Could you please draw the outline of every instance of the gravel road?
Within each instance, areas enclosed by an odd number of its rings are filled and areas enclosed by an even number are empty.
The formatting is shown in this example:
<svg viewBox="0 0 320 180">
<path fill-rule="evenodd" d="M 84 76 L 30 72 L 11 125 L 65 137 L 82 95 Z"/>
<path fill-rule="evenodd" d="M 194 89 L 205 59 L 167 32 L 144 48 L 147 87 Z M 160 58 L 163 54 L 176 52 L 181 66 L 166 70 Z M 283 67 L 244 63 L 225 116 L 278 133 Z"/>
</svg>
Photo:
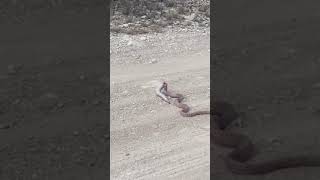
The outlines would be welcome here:
<svg viewBox="0 0 320 180">
<path fill-rule="evenodd" d="M 182 179 L 189 180 L 210 178 L 210 148 L 209 139 L 210 125 L 209 116 L 201 116 L 190 118 L 185 118 L 180 116 L 177 108 L 162 101 L 155 94 L 154 88 L 163 80 L 167 81 L 170 89 L 186 95 L 186 102 L 194 109 L 209 109 L 210 85 L 210 50 L 210 38 L 209 29 L 201 28 L 185 29 L 169 28 L 163 33 L 132 36 L 120 34 L 111 34 L 111 41 L 111 133 L 110 143 L 111 149 L 111 179 L 115 180 L 136 179 Z"/>
</svg>

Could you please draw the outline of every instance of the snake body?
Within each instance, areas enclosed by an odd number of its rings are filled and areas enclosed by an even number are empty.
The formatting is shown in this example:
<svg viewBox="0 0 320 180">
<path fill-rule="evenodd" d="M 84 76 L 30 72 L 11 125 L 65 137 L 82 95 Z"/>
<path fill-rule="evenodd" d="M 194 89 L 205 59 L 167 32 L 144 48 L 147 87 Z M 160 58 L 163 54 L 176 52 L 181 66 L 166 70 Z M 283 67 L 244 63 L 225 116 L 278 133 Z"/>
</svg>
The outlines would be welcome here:
<svg viewBox="0 0 320 180">
<path fill-rule="evenodd" d="M 223 157 L 226 165 L 231 172 L 237 174 L 264 174 L 272 172 L 278 170 L 286 168 L 291 168 L 303 166 L 320 166 L 320 156 L 302 155 L 289 157 L 285 157 L 261 162 L 249 162 L 255 155 L 256 153 L 254 145 L 248 136 L 238 133 L 226 130 L 226 129 L 232 122 L 238 118 L 239 114 L 237 113 L 232 105 L 224 101 L 216 101 L 211 104 L 212 111 L 201 111 L 189 112 L 191 107 L 181 102 L 184 98 L 182 94 L 179 94 L 168 91 L 166 82 L 161 87 L 158 91 L 164 95 L 168 97 L 175 98 L 174 105 L 181 109 L 180 114 L 185 117 L 191 117 L 206 114 L 210 114 L 213 119 L 213 129 L 210 130 L 211 136 L 211 140 L 214 144 L 234 149 L 230 153 Z"/>
<path fill-rule="evenodd" d="M 229 103 L 223 102 L 213 102 L 213 123 L 214 127 L 211 131 L 211 139 L 213 143 L 222 146 L 231 148 L 235 149 L 228 154 L 223 158 L 226 165 L 230 171 L 236 174 L 264 174 L 272 172 L 278 170 L 287 168 L 291 168 L 305 166 L 320 166 L 320 156 L 302 155 L 284 157 L 261 162 L 249 162 L 255 155 L 256 153 L 254 145 L 248 136 L 238 133 L 232 132 L 225 130 L 228 125 L 237 118 L 237 114 L 234 109 Z M 222 122 L 228 122 L 225 124 Z"/>
<path fill-rule="evenodd" d="M 172 98 L 175 98 L 175 101 L 172 103 L 177 107 L 181 109 L 180 113 L 182 117 L 193 117 L 199 115 L 210 114 L 210 111 L 200 111 L 190 112 L 190 107 L 186 104 L 182 103 L 182 102 L 184 98 L 185 97 L 181 94 L 172 92 L 173 91 L 168 91 L 167 87 L 167 83 L 164 82 L 160 88 L 159 88 L 158 92 L 162 92 L 160 93 L 164 95 L 164 96 Z"/>
</svg>

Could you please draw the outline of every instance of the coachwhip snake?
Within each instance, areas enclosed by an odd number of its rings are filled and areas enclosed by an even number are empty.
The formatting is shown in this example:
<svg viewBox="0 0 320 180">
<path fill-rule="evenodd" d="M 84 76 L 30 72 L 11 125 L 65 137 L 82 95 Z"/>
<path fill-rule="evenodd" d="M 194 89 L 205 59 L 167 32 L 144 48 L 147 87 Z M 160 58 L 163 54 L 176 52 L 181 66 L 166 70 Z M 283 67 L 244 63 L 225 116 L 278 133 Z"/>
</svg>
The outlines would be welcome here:
<svg viewBox="0 0 320 180">
<path fill-rule="evenodd" d="M 232 105 L 224 101 L 216 101 L 211 104 L 211 111 L 200 111 L 190 112 L 190 107 L 182 102 L 184 98 L 183 95 L 168 91 L 167 83 L 164 82 L 156 91 L 157 95 L 170 104 L 169 98 L 175 98 L 174 105 L 181 109 L 180 114 L 185 117 L 192 117 L 198 115 L 209 114 L 214 119 L 211 123 L 213 128 L 210 132 L 211 136 L 211 142 L 224 147 L 233 148 L 233 151 L 222 157 L 227 167 L 232 173 L 239 174 L 266 174 L 277 170 L 305 166 L 320 166 L 320 156 L 302 155 L 289 157 L 285 157 L 261 162 L 249 162 L 256 154 L 255 148 L 249 137 L 243 134 L 238 133 L 226 130 L 229 125 L 238 118 L 238 114 Z"/>
</svg>

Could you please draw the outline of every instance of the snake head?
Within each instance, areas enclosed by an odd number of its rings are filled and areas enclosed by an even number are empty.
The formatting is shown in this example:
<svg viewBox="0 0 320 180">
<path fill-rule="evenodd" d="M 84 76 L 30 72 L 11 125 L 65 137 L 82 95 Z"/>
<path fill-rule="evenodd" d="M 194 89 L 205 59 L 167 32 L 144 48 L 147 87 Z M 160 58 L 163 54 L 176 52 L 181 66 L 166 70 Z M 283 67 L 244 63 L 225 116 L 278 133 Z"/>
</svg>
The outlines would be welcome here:
<svg viewBox="0 0 320 180">
<path fill-rule="evenodd" d="M 162 85 L 162 87 L 166 92 L 167 90 L 168 84 L 164 81 Z"/>
<path fill-rule="evenodd" d="M 167 90 L 167 84 L 168 83 L 164 82 L 160 85 L 162 86 L 157 87 L 156 90 L 156 95 L 158 96 L 163 100 L 169 104 L 170 104 L 170 102 L 168 98 L 165 94 L 165 93 Z"/>
<path fill-rule="evenodd" d="M 168 86 L 166 82 L 164 81 L 163 81 L 161 86 L 160 86 L 159 90 L 161 93 L 166 92 L 167 92 L 167 86 Z"/>
</svg>

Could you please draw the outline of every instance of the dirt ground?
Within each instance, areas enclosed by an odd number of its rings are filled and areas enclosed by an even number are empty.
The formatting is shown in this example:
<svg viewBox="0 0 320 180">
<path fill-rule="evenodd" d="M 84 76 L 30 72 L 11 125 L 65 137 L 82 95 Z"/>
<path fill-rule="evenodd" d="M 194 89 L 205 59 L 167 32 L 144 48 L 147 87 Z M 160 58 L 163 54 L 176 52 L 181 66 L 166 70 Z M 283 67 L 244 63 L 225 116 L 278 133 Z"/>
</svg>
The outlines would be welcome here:
<svg viewBox="0 0 320 180">
<path fill-rule="evenodd" d="M 209 29 L 179 29 L 173 28 L 161 33 L 133 36 L 129 36 L 121 34 L 112 34 L 111 39 L 111 123 L 110 131 L 111 135 L 110 141 L 111 153 L 111 179 L 127 180 L 140 179 L 210 179 L 210 150 L 209 137 L 210 127 L 209 116 L 202 116 L 191 118 L 181 117 L 176 107 L 168 104 L 158 98 L 155 93 L 155 88 L 163 80 L 167 81 L 171 90 L 184 94 L 187 98 L 186 102 L 191 105 L 193 109 L 209 109 L 210 101 L 210 74 Z"/>
<path fill-rule="evenodd" d="M 231 1 L 224 1 L 224 3 L 217 3 L 217 13 L 215 46 L 217 50 L 214 55 L 216 58 L 211 65 L 213 77 L 211 87 L 215 93 L 210 96 L 225 99 L 235 104 L 238 111 L 246 113 L 241 131 L 250 136 L 258 148 L 260 153 L 256 160 L 265 160 L 285 155 L 306 154 L 319 154 L 320 143 L 319 128 L 319 113 L 320 101 L 319 97 L 320 57 L 319 50 L 319 7 L 315 1 L 306 1 L 302 4 L 297 1 L 286 2 L 272 1 L 255 2 L 248 0 L 233 1 L 234 6 L 230 6 Z M 319 167 L 305 167 L 278 171 L 266 175 L 254 176 L 233 175 L 225 167 L 223 162 L 219 156 L 228 152 L 226 149 L 215 147 L 211 153 L 211 179 L 250 179 L 315 179 L 319 179 Z"/>
<path fill-rule="evenodd" d="M 182 179 L 187 180 L 212 179 L 319 179 L 319 167 L 288 169 L 261 176 L 241 176 L 230 174 L 219 156 L 226 153 L 226 149 L 215 147 L 210 155 L 209 144 L 210 121 L 207 116 L 184 118 L 179 116 L 178 109 L 165 103 L 155 96 L 154 87 L 162 80 L 168 81 L 170 88 L 187 96 L 186 102 L 194 109 L 208 109 L 210 102 L 209 98 L 210 87 L 214 92 L 211 96 L 225 99 L 235 104 L 238 110 L 246 114 L 242 131 L 250 136 L 258 147 L 261 154 L 257 158 L 261 160 L 288 154 L 311 153 L 319 153 L 320 144 L 319 128 L 320 104 L 319 92 L 320 84 L 320 54 L 318 50 L 320 26 L 319 10 L 316 1 L 290 1 L 292 2 L 265 1 L 261 3 L 251 0 L 234 2 L 235 6 L 229 6 L 231 1 L 216 5 L 229 8 L 217 8 L 218 18 L 216 24 L 217 33 L 215 58 L 211 63 L 213 79 L 209 79 L 209 40 L 210 34 L 204 29 L 177 31 L 172 29 L 160 34 L 151 34 L 135 36 L 111 36 L 111 42 L 118 42 L 111 51 L 111 128 L 111 179 Z M 106 80 L 108 75 L 105 70 L 106 60 L 101 54 L 105 46 L 105 40 L 101 38 L 104 33 L 104 11 L 96 10 L 83 15 L 57 17 L 49 14 L 40 18 L 30 19 L 23 24 L 1 24 L 0 75 L 0 171 L 0 179 L 9 180 L 15 179 L 38 180 L 52 179 L 71 180 L 104 179 L 108 176 L 107 172 L 109 157 L 107 153 L 109 138 L 106 133 L 108 128 L 106 121 Z M 211 170 L 209 175 L 209 157 L 211 157 Z M 230 10 L 237 15 L 229 14 Z"/>
<path fill-rule="evenodd" d="M 0 140 L 0 179 L 6 180 L 21 179 L 29 180 L 34 179 L 43 180 L 47 179 L 72 180 L 105 179 L 108 175 L 107 171 L 109 159 L 108 153 L 108 146 L 109 142 L 106 109 L 107 78 L 106 61 L 103 51 L 105 46 L 104 33 L 104 9 L 92 9 L 85 13 L 62 14 L 49 12 L 37 17 L 28 17 L 24 23 L 2 23 L 0 29 L 1 36 L 0 63 Z"/>
</svg>

